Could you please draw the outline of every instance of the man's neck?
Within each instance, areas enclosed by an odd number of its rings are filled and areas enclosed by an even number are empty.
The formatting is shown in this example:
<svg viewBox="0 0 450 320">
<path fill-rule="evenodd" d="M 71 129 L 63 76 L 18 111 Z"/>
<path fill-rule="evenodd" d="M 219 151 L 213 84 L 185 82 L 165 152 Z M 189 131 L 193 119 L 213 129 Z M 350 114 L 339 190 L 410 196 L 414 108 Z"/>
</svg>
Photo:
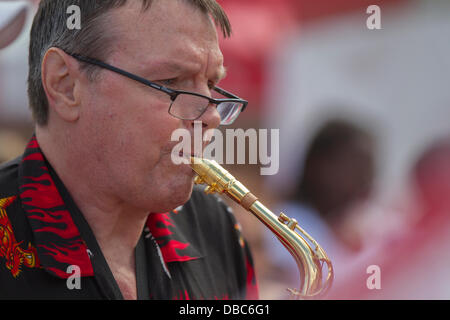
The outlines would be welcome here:
<svg viewBox="0 0 450 320">
<path fill-rule="evenodd" d="M 58 148 L 56 141 L 50 141 L 49 135 L 41 134 L 37 130 L 36 135 L 41 149 L 67 189 L 89 225 L 108 263 L 130 268 L 134 265 L 134 250 L 142 233 L 149 212 L 135 207 L 123 200 L 108 193 L 108 188 L 101 188 L 101 178 L 97 176 L 96 169 L 88 169 L 89 163 L 74 159 L 75 155 L 69 155 L 63 152 L 57 152 Z"/>
</svg>

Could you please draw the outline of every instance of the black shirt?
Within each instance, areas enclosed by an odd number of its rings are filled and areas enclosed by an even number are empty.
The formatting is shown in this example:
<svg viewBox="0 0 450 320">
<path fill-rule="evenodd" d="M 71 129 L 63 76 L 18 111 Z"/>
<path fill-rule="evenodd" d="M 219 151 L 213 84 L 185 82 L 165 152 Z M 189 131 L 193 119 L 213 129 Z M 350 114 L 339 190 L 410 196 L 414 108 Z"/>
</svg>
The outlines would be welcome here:
<svg viewBox="0 0 450 320">
<path fill-rule="evenodd" d="M 123 299 L 122 294 L 87 222 L 61 181 L 40 150 L 37 140 L 33 136 L 22 157 L 0 166 L 0 299 Z M 251 254 L 232 212 L 217 196 L 205 195 L 199 188 L 194 188 L 191 198 L 186 204 L 170 212 L 149 214 L 145 227 L 135 250 L 137 290 L 138 299 L 257 299 L 258 295 Z"/>
</svg>

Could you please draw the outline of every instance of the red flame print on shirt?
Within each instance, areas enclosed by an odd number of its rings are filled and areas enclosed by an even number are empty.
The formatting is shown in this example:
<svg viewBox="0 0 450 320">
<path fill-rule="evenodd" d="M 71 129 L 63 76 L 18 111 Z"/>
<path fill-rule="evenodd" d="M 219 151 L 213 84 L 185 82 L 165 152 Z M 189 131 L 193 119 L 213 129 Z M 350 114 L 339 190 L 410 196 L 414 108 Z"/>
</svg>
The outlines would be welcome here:
<svg viewBox="0 0 450 320">
<path fill-rule="evenodd" d="M 79 265 L 82 277 L 93 275 L 93 269 L 87 251 L 87 247 L 81 238 L 80 234 L 51 176 L 46 161 L 34 136 L 28 145 L 22 164 L 23 169 L 20 179 L 20 197 L 36 239 L 36 245 L 38 254 L 41 259 L 42 266 L 52 273 L 63 278 L 68 278 L 71 274 L 66 272 L 69 265 Z"/>
<path fill-rule="evenodd" d="M 170 216 L 172 213 L 151 213 L 148 218 L 147 222 L 147 226 L 160 247 L 165 263 L 177 261 L 187 261 L 199 258 L 188 255 L 184 251 L 191 245 L 187 242 L 183 242 L 178 239 L 175 239 L 176 233 L 175 234 L 176 227 Z"/>
</svg>

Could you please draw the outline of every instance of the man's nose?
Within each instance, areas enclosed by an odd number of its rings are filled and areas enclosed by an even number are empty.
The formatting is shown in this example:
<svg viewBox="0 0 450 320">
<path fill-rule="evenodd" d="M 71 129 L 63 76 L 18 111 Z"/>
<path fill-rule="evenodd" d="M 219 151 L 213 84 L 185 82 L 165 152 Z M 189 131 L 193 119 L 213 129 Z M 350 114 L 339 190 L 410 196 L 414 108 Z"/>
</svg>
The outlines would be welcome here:
<svg viewBox="0 0 450 320">
<path fill-rule="evenodd" d="M 196 120 L 197 121 L 201 121 L 203 124 L 203 128 L 204 130 L 213 129 L 217 128 L 220 125 L 221 119 L 220 115 L 217 109 L 217 105 L 212 103 L 210 104 L 209 104 L 206 110 L 202 115 L 201 117 Z"/>
</svg>

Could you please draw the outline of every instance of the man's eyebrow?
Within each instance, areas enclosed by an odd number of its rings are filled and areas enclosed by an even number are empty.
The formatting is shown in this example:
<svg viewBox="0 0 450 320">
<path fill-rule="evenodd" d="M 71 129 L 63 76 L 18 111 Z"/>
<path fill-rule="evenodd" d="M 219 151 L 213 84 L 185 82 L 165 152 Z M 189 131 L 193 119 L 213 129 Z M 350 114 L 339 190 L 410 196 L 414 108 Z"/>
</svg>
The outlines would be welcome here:
<svg viewBox="0 0 450 320">
<path fill-rule="evenodd" d="M 172 61 L 161 60 L 161 61 L 152 62 L 149 66 L 144 69 L 144 73 L 149 76 L 150 76 L 154 73 L 165 73 L 167 72 L 172 73 L 176 73 L 187 70 L 193 69 L 192 66 L 187 65 L 189 64 L 180 63 Z"/>
<path fill-rule="evenodd" d="M 195 72 L 199 68 L 194 64 L 190 64 L 183 62 L 179 62 L 163 60 L 159 60 L 161 61 L 151 62 L 153 63 L 143 70 L 143 75 L 151 78 L 152 74 L 165 73 L 178 73 L 182 72 L 189 71 Z M 227 67 L 221 66 L 215 75 L 213 80 L 216 82 L 219 82 L 224 79 L 227 75 Z"/>
</svg>

